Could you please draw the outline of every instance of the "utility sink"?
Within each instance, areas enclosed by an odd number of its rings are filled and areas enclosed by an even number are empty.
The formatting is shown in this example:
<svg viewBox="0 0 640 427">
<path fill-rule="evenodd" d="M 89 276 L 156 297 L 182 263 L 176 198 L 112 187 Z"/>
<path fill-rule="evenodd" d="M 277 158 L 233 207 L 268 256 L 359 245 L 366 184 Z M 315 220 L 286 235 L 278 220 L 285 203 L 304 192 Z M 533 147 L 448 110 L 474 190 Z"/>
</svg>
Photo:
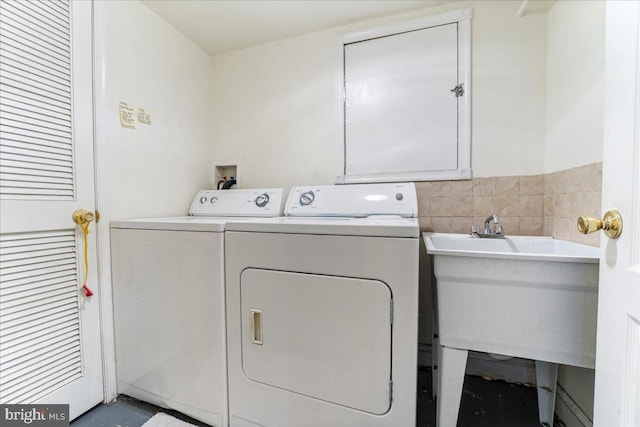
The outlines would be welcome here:
<svg viewBox="0 0 640 427">
<path fill-rule="evenodd" d="M 552 426 L 558 363 L 594 369 L 595 363 L 596 323 L 599 259 L 599 248 L 546 237 L 507 236 L 503 239 L 480 239 L 460 234 L 424 233 L 423 237 L 433 270 L 432 285 L 434 292 L 434 364 L 438 367 L 435 387 L 437 395 L 437 423 L 439 427 L 455 426 L 457 417 L 468 350 L 535 359 L 541 424 Z"/>
</svg>

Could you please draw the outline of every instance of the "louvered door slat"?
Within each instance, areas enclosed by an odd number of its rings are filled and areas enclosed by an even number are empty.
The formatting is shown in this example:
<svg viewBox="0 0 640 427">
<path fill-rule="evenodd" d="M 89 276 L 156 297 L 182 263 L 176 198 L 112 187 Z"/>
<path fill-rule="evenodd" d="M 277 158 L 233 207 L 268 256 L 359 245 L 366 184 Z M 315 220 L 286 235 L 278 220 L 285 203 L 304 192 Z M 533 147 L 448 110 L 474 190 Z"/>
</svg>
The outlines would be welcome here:
<svg viewBox="0 0 640 427">
<path fill-rule="evenodd" d="M 38 315 L 42 312 L 54 309 L 57 307 L 64 307 L 77 302 L 77 292 L 73 292 L 72 294 L 66 294 L 60 295 L 47 301 L 42 300 L 27 304 L 23 307 L 8 308 L 4 314 L 3 312 L 3 317 L 7 322 L 30 319 Z"/>
<path fill-rule="evenodd" d="M 74 349 L 77 350 L 75 337 L 72 335 L 66 339 L 55 342 L 48 346 L 44 344 L 39 345 L 38 348 L 27 348 L 11 360 L 5 360 L 0 366 L 0 375 L 6 372 L 10 372 L 13 370 L 22 368 L 26 365 L 37 362 L 46 358 L 51 352 L 66 351 L 70 349 Z"/>
<path fill-rule="evenodd" d="M 14 102 L 10 99 L 0 98 L 0 102 L 3 104 L 3 112 L 22 117 L 30 117 L 41 122 L 55 124 L 64 128 L 67 129 L 71 122 L 69 115 L 58 114 L 52 111 L 48 110 L 32 105 L 25 103 L 20 103 Z"/>
<path fill-rule="evenodd" d="M 0 240 L 0 248 L 4 248 L 20 246 L 43 245 L 54 242 L 67 242 L 69 247 L 73 247 L 75 240 L 75 234 L 67 230 L 55 230 L 51 231 L 30 232 L 11 234 L 4 234 Z"/>
<path fill-rule="evenodd" d="M 58 251 L 48 254 L 41 254 L 39 250 L 33 253 L 33 257 L 22 257 L 24 256 L 12 257 L 15 259 L 10 259 L 4 258 L 1 263 L 3 271 L 9 274 L 15 272 L 41 268 L 41 266 L 50 265 L 57 265 L 71 261 L 75 261 L 75 252 L 64 252 Z"/>
<path fill-rule="evenodd" d="M 37 68 L 33 68 L 11 59 L 3 57 L 0 63 L 0 73 L 7 74 L 19 74 L 33 81 L 39 82 L 58 91 L 60 93 L 69 94 L 68 89 L 63 79 L 40 70 Z"/>
<path fill-rule="evenodd" d="M 71 178 L 64 178 L 48 177 L 44 179 L 38 176 L 32 175 L 20 175 L 12 174 L 0 173 L 0 180 L 9 181 L 16 181 L 38 183 L 51 183 L 66 184 L 68 188 L 72 188 L 73 182 Z"/>
<path fill-rule="evenodd" d="M 38 79 L 22 74 L 3 72 L 0 76 L 0 84 L 10 86 L 23 92 L 28 93 L 45 96 L 49 100 L 56 102 L 63 105 L 70 102 L 70 92 L 64 92 L 54 88 L 41 79 Z"/>
<path fill-rule="evenodd" d="M 0 289 L 0 298 L 12 298 L 13 295 L 17 294 L 18 296 L 23 292 L 28 291 L 37 292 L 45 288 L 74 280 L 74 276 L 67 271 L 62 271 L 60 272 L 39 276 L 37 278 L 21 279 L 12 282 L 2 289 Z"/>
<path fill-rule="evenodd" d="M 61 329 L 66 324 L 73 324 L 73 319 L 69 317 L 74 315 L 71 313 L 60 313 L 46 319 L 38 319 L 28 323 L 28 327 L 23 327 L 27 324 L 23 324 L 21 329 L 16 328 L 9 333 L 3 333 L 0 337 L 0 344 L 5 345 L 17 345 L 29 341 L 35 337 L 39 337 Z"/>
<path fill-rule="evenodd" d="M 11 128 L 3 129 L 0 125 L 0 137 L 4 144 L 13 144 L 17 142 L 27 144 L 31 146 L 36 146 L 38 150 L 55 150 L 63 151 L 69 153 L 71 152 L 70 147 L 66 144 L 34 137 L 22 134 L 11 132 Z"/>
<path fill-rule="evenodd" d="M 75 282 L 71 281 L 68 281 L 62 284 L 67 286 L 47 289 L 41 289 L 36 292 L 29 293 L 23 296 L 11 298 L 5 297 L 1 303 L 0 301 L 0 310 L 6 311 L 7 316 L 13 313 L 22 313 L 27 309 L 41 306 L 46 303 L 67 299 L 76 296 Z"/>
<path fill-rule="evenodd" d="M 65 191 L 61 190 L 52 190 L 37 188 L 22 189 L 3 184 L 0 188 L 0 192 L 3 193 L 2 198 L 14 198 L 40 200 L 48 200 L 54 197 L 60 200 L 73 200 L 74 194 L 72 190 Z"/>
<path fill-rule="evenodd" d="M 52 37 L 46 38 L 46 35 L 41 32 L 30 27 L 27 23 L 17 20 L 11 21 L 0 16 L 0 22 L 2 22 L 4 34 L 13 36 L 11 38 L 15 40 L 19 40 L 23 39 L 29 41 L 32 46 L 39 46 L 44 49 L 50 51 L 49 54 L 56 57 L 60 60 L 70 62 L 69 52 L 64 50 L 65 42 L 59 41 Z"/>
<path fill-rule="evenodd" d="M 38 0 L 27 0 L 28 3 L 34 4 L 40 7 L 43 11 L 43 12 L 48 14 L 49 16 L 56 17 L 64 23 L 69 13 L 68 5 L 63 2 L 57 1 L 45 1 L 45 2 Z"/>
<path fill-rule="evenodd" d="M 69 32 L 69 20 L 67 17 L 69 13 L 68 7 L 64 13 L 63 9 L 58 9 L 62 12 L 58 14 L 52 14 L 48 8 L 41 7 L 44 4 L 49 3 L 53 4 L 58 3 L 65 3 L 54 0 L 49 0 L 45 1 L 22 1 L 21 4 L 23 10 L 32 16 L 36 16 L 39 20 L 56 26 L 62 30 L 66 36 Z"/>
<path fill-rule="evenodd" d="M 9 268 L 3 269 L 2 273 L 0 273 L 0 278 L 8 281 L 28 277 L 36 276 L 37 274 L 44 273 L 51 271 L 56 271 L 68 269 L 70 265 L 74 265 L 76 260 L 75 257 L 69 257 L 69 256 L 64 259 L 56 261 L 44 262 L 38 265 L 28 265 L 23 268 L 21 267 Z"/>
<path fill-rule="evenodd" d="M 12 139 L 4 138 L 4 147 L 10 147 L 24 149 L 32 150 L 36 152 L 45 153 L 68 156 L 73 153 L 66 149 L 59 149 L 55 147 L 38 144 L 34 144 L 30 142 L 21 141 Z"/>
<path fill-rule="evenodd" d="M 77 310 L 77 301 L 70 302 L 70 301 L 65 304 L 49 307 L 40 307 L 39 310 L 35 310 L 22 316 L 14 316 L 12 319 L 7 316 L 6 320 L 2 320 L 7 323 L 2 325 L 2 331 L 10 331 L 14 327 L 19 327 L 21 324 L 34 321 L 51 316 L 60 311 L 73 310 Z"/>
<path fill-rule="evenodd" d="M 19 115 L 9 112 L 3 111 L 0 116 L 0 123 L 5 126 L 11 126 L 9 127 L 28 129 L 48 135 L 55 135 L 63 139 L 70 138 L 71 136 L 70 130 L 64 126 L 55 124 L 48 121 L 45 121 L 36 117 L 25 116 L 24 114 Z"/>
<path fill-rule="evenodd" d="M 13 46 L 4 44 L 0 46 L 0 57 L 8 59 L 30 68 L 37 68 L 40 72 L 49 74 L 55 79 L 70 79 L 70 69 L 67 67 L 60 64 L 47 62 L 36 56 L 31 56 Z"/>
<path fill-rule="evenodd" d="M 28 320 L 3 327 L 2 332 L 3 336 L 12 337 L 19 337 L 18 342 L 30 341 L 33 339 L 37 339 L 42 336 L 41 331 L 51 324 L 49 322 L 56 322 L 58 332 L 66 326 L 73 324 L 78 320 L 77 314 L 72 307 L 65 310 L 48 313 L 46 316 L 34 317 Z"/>
<path fill-rule="evenodd" d="M 5 398 L 6 401 L 13 401 L 22 403 L 35 401 L 47 395 L 55 388 L 57 388 L 69 383 L 81 376 L 80 372 L 82 368 L 79 361 L 78 363 L 68 367 L 63 370 L 55 371 L 51 374 L 29 384 L 24 384 L 24 387 L 21 388 L 23 392 L 14 395 L 10 395 Z"/>
<path fill-rule="evenodd" d="M 8 19 L 14 20 L 21 19 L 28 23 L 34 28 L 41 30 L 44 33 L 63 40 L 67 40 L 69 36 L 69 29 L 68 25 L 61 25 L 55 21 L 47 18 L 46 14 L 38 11 L 35 11 L 26 6 L 25 2 L 12 1 L 10 2 L 1 2 L 3 15 Z"/>
<path fill-rule="evenodd" d="M 48 375 L 38 378 L 31 382 L 24 382 L 21 386 L 15 393 L 7 394 L 3 396 L 0 393 L 0 401 L 10 401 L 18 403 L 24 403 L 33 401 L 50 393 L 53 387 L 59 387 L 68 383 L 81 376 L 81 366 L 80 362 L 76 362 L 65 367 L 60 367 L 55 365 L 51 366 L 51 370 Z"/>
<path fill-rule="evenodd" d="M 74 342 L 79 336 L 78 325 L 73 323 L 61 325 L 53 332 L 58 336 L 51 338 L 52 334 L 39 336 L 35 334 L 32 335 L 32 339 L 22 343 L 9 346 L 4 346 L 0 354 L 4 361 L 9 362 L 21 359 L 30 358 L 30 354 L 34 351 L 38 351 L 47 348 L 56 348 Z"/>
<path fill-rule="evenodd" d="M 0 2 L 0 37 L 3 42 L 0 47 L 0 121 L 0 199 L 44 200 L 72 200 L 75 195 L 72 108 L 70 9 L 68 1 L 51 0 L 47 2 L 10 1 Z"/>
<path fill-rule="evenodd" d="M 71 124 L 71 116 L 70 111 L 63 108 L 57 108 L 47 105 L 45 105 L 40 101 L 29 99 L 4 91 L 0 90 L 0 102 L 7 108 L 11 108 L 7 111 L 25 111 L 34 113 L 53 120 L 60 124 Z"/>
<path fill-rule="evenodd" d="M 3 379 L 5 382 L 6 392 L 11 393 L 13 388 L 14 389 L 21 387 L 21 382 L 30 380 L 45 373 L 52 368 L 52 365 L 57 364 L 67 365 L 68 362 L 75 362 L 77 350 L 68 350 L 59 352 L 52 353 L 46 358 L 30 365 L 28 368 L 17 369 L 11 372 L 3 373 Z"/>
<path fill-rule="evenodd" d="M 44 349 L 50 349 L 59 346 L 64 345 L 79 339 L 79 335 L 78 331 L 68 331 L 63 334 L 56 332 L 56 336 L 48 338 L 46 337 L 39 337 L 21 345 L 12 346 L 11 348 L 4 348 L 0 350 L 0 358 L 2 358 L 2 364 L 7 363 L 21 359 L 29 359 L 32 352 Z"/>
<path fill-rule="evenodd" d="M 10 247 L 5 250 L 5 254 L 3 256 L 3 262 L 21 259 L 29 259 L 38 258 L 42 256 L 61 253 L 63 248 L 68 247 L 67 242 L 62 242 L 58 243 L 51 243 L 40 245 L 36 248 L 32 248 L 31 245 L 27 246 Z"/>
<path fill-rule="evenodd" d="M 59 160 L 48 158 L 44 158 L 37 156 L 33 156 L 17 155 L 10 153 L 0 151 L 0 159 L 9 161 L 20 162 L 26 162 L 32 164 L 37 164 L 49 166 L 55 166 L 67 169 L 72 167 L 72 160 Z"/>
<path fill-rule="evenodd" d="M 63 166 L 72 164 L 73 159 L 71 155 L 60 155 L 43 153 L 42 151 L 27 149 L 16 148 L 11 146 L 3 146 L 0 151 L 3 155 L 1 157 L 8 160 L 11 159 L 13 160 L 23 158 L 27 158 L 34 162 L 45 164 L 53 164 Z"/>
</svg>

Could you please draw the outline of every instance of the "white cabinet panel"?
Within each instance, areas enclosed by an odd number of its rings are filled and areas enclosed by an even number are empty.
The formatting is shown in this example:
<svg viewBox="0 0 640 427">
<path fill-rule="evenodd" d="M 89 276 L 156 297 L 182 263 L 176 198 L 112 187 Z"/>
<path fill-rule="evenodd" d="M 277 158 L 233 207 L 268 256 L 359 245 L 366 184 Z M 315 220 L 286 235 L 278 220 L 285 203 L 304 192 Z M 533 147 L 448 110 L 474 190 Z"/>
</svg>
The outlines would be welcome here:
<svg viewBox="0 0 640 427">
<path fill-rule="evenodd" d="M 470 32 L 471 10 L 465 9 L 343 36 L 336 44 L 336 63 L 339 139 L 336 183 L 377 182 L 391 182 L 471 178 L 470 155 Z"/>
<path fill-rule="evenodd" d="M 351 175 L 449 169 L 457 169 L 457 99 L 451 91 L 457 84 L 457 23 L 446 25 L 345 45 L 345 78 L 346 104 L 345 108 L 346 174 Z"/>
<path fill-rule="evenodd" d="M 241 274 L 242 352 L 242 364 L 245 375 L 254 381 L 337 404 L 375 414 L 385 414 L 390 407 L 391 351 L 391 291 L 382 281 L 310 274 L 305 274 L 248 268 Z"/>
</svg>

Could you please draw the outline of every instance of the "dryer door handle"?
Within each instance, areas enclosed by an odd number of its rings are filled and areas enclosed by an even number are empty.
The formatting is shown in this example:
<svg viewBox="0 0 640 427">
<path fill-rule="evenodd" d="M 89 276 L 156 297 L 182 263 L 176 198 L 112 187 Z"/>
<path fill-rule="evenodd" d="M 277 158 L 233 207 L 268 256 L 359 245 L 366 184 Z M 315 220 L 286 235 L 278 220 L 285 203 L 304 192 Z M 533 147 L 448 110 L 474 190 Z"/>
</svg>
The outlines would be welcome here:
<svg viewBox="0 0 640 427">
<path fill-rule="evenodd" d="M 251 331 L 252 343 L 256 345 L 263 345 L 262 322 L 262 311 L 257 309 L 250 309 L 250 321 Z"/>
</svg>

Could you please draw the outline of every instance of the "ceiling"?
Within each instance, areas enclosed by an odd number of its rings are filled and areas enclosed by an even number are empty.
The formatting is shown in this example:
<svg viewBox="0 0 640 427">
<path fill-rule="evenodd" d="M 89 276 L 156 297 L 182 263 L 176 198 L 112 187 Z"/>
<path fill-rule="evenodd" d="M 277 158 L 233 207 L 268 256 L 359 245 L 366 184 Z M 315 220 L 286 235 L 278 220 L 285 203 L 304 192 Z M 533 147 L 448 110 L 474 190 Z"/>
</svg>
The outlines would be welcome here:
<svg viewBox="0 0 640 427">
<path fill-rule="evenodd" d="M 364 20 L 441 5 L 453 0 L 242 0 L 143 0 L 143 3 L 183 34 L 211 55 L 256 45 Z"/>
</svg>

